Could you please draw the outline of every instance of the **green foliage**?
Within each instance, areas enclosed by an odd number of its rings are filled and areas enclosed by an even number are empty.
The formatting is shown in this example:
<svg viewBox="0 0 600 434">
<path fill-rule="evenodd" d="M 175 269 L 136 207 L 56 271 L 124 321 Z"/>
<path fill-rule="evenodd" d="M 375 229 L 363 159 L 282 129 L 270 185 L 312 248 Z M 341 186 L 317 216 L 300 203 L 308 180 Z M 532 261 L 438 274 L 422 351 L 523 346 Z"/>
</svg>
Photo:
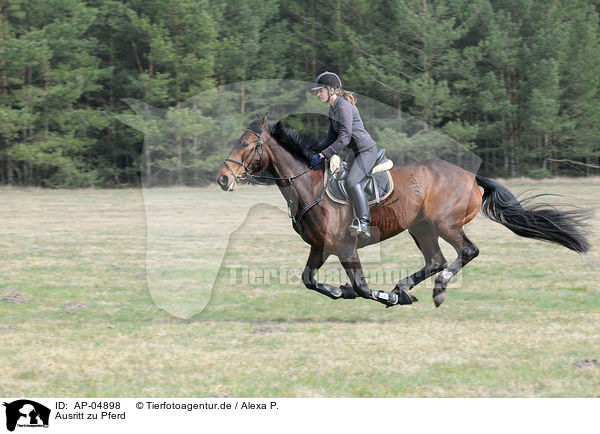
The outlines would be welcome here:
<svg viewBox="0 0 600 434">
<path fill-rule="evenodd" d="M 175 0 L 167 3 L 156 0 L 50 0 L 42 3 L 29 0 L 6 0 L 0 3 L 0 184 L 44 185 L 62 187 L 131 185 L 139 183 L 142 136 L 110 115 L 131 113 L 121 99 L 134 98 L 166 110 L 166 133 L 178 129 L 180 139 L 191 146 L 166 141 L 147 147 L 155 166 L 150 178 L 154 183 L 201 184 L 212 181 L 225 145 L 212 140 L 229 127 L 232 140 L 240 134 L 236 126 L 214 125 L 206 113 L 193 120 L 191 114 L 172 109 L 200 93 L 224 85 L 258 79 L 278 78 L 309 81 L 325 69 L 341 73 L 345 88 L 390 105 L 445 133 L 483 158 L 483 171 L 493 176 L 580 174 L 593 175 L 600 158 L 600 56 L 598 2 L 590 0 L 530 0 L 515 2 L 493 2 L 489 0 L 393 0 L 387 1 L 345 0 L 332 3 L 321 0 L 226 0 Z M 405 147 L 405 138 L 374 123 L 366 128 L 378 133 L 379 145 L 395 151 L 399 162 L 436 152 L 440 142 L 430 134 L 416 152 Z M 220 95 L 238 103 L 240 120 L 258 103 L 242 89 L 238 95 Z M 295 123 L 296 127 L 319 132 L 319 121 L 308 117 Z M 288 96 L 286 89 L 277 89 L 272 96 L 283 102 Z M 551 161 L 568 159 L 590 164 L 586 167 Z"/>
<path fill-rule="evenodd" d="M 537 167 L 539 168 L 534 168 L 530 169 L 527 173 L 528 176 L 534 179 L 541 179 L 550 178 L 551 176 L 550 172 L 546 169 Z"/>
</svg>

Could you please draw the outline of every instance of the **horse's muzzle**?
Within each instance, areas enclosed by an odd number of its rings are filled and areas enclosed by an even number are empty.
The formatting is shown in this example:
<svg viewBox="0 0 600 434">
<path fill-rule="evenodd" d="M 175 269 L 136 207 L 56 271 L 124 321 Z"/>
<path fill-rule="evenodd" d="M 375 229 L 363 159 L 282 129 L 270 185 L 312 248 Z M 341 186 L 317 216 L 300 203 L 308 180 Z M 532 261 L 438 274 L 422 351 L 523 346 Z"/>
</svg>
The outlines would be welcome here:
<svg viewBox="0 0 600 434">
<path fill-rule="evenodd" d="M 217 182 L 220 187 L 224 190 L 226 191 L 229 190 L 229 179 L 227 175 L 222 175 L 217 178 Z"/>
</svg>

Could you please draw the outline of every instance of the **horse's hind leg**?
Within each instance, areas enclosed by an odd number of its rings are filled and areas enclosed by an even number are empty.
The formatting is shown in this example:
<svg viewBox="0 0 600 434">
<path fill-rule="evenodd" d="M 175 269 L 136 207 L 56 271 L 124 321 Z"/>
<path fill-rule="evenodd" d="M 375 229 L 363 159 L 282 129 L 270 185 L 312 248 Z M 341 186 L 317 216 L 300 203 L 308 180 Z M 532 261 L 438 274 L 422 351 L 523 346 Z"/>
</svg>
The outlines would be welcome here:
<svg viewBox="0 0 600 434">
<path fill-rule="evenodd" d="M 451 244 L 457 252 L 458 256 L 456 260 L 441 272 L 436 278 L 433 293 L 434 304 L 438 308 L 443 302 L 446 296 L 446 288 L 450 279 L 460 271 L 465 265 L 479 255 L 479 248 L 469 240 L 462 228 L 454 228 L 450 229 L 443 229 L 439 231 L 442 238 Z"/>
<path fill-rule="evenodd" d="M 393 291 L 399 294 L 408 291 L 426 279 L 441 271 L 447 266 L 447 262 L 443 255 L 438 242 L 437 230 L 431 225 L 427 223 L 423 223 L 409 229 L 409 232 L 424 256 L 425 266 L 420 270 L 411 275 L 404 278 L 397 283 Z"/>
<path fill-rule="evenodd" d="M 333 299 L 344 298 L 355 298 L 356 296 L 352 288 L 344 287 L 343 289 L 330 285 L 316 281 L 315 275 L 318 270 L 325 262 L 330 255 L 331 254 L 325 253 L 320 249 L 312 246 L 302 277 L 303 282 L 308 289 L 314 290 Z"/>
</svg>

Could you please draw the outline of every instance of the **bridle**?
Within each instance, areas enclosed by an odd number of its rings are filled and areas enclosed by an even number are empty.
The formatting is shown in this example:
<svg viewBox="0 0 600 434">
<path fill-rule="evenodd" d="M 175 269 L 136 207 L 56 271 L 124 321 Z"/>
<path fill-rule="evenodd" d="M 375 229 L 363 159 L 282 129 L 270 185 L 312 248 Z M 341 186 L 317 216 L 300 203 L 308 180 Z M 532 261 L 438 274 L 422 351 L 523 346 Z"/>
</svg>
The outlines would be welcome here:
<svg viewBox="0 0 600 434">
<path fill-rule="evenodd" d="M 250 129 L 246 128 L 245 131 L 255 135 L 258 139 L 252 150 L 247 154 L 245 158 L 241 161 L 229 158 L 224 158 L 224 163 L 233 177 L 233 181 L 229 187 L 230 191 L 233 187 L 234 183 L 245 180 L 249 177 L 256 181 L 260 184 L 260 181 L 286 181 L 290 182 L 295 179 L 305 174 L 311 170 L 312 165 L 302 172 L 296 175 L 289 177 L 274 177 L 263 175 L 256 175 L 250 172 L 250 166 L 258 154 L 259 156 L 259 168 L 262 168 L 262 162 L 264 154 L 264 149 L 263 145 L 262 134 Z M 240 175 L 236 175 L 229 163 L 234 163 L 242 167 L 243 171 Z M 243 142 L 241 146 L 245 147 L 249 145 L 247 142 Z"/>
<path fill-rule="evenodd" d="M 233 178 L 233 180 L 229 187 L 230 191 L 233 187 L 234 183 L 245 180 L 248 176 L 253 177 L 255 176 L 249 172 L 249 168 L 260 149 L 260 154 L 259 167 L 262 167 L 262 162 L 264 150 L 262 140 L 262 132 L 260 134 L 250 129 L 245 129 L 245 132 L 249 132 L 256 136 L 258 140 L 253 148 L 242 161 L 229 158 L 224 158 L 224 164 L 230 172 Z M 234 163 L 240 166 L 244 169 L 240 175 L 236 175 L 229 163 Z M 243 142 L 243 148 L 249 145 L 247 142 Z M 250 159 L 247 165 L 246 163 L 249 157 Z"/>
<path fill-rule="evenodd" d="M 262 168 L 262 160 L 264 155 L 264 151 L 262 137 L 262 131 L 259 133 L 246 127 L 245 132 L 249 132 L 257 137 L 257 142 L 252 149 L 242 161 L 229 158 L 224 158 L 224 163 L 234 178 L 228 189 L 232 190 L 234 183 L 242 181 L 249 177 L 256 181 L 270 180 L 271 181 L 288 181 L 288 183 L 297 178 L 309 172 L 312 168 L 312 164 L 305 170 L 298 174 L 288 177 L 274 177 L 262 175 L 256 175 L 249 172 L 249 168 L 253 161 L 256 155 L 259 155 L 259 168 Z M 306 212 L 321 201 L 331 178 L 328 178 L 327 183 L 324 183 L 323 188 L 319 196 L 311 203 L 305 206 L 300 212 L 298 217 L 292 214 L 292 203 L 288 204 L 288 210 L 289 216 L 302 230 L 301 221 Z M 241 175 L 236 175 L 232 168 L 229 164 L 230 162 L 239 165 L 244 169 Z M 241 146 L 245 147 L 249 145 L 247 142 L 243 142 Z"/>
</svg>

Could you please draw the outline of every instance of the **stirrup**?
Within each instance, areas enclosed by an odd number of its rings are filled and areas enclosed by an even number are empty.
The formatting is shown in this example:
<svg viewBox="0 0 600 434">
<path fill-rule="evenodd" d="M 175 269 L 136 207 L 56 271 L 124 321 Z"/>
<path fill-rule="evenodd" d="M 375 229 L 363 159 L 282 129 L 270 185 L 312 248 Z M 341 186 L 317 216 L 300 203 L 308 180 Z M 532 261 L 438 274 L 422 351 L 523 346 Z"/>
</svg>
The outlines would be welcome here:
<svg viewBox="0 0 600 434">
<path fill-rule="evenodd" d="M 359 236 L 362 238 L 370 238 L 370 222 L 366 221 L 362 221 L 357 217 L 355 217 L 349 227 L 350 234 L 353 238 Z"/>
</svg>

